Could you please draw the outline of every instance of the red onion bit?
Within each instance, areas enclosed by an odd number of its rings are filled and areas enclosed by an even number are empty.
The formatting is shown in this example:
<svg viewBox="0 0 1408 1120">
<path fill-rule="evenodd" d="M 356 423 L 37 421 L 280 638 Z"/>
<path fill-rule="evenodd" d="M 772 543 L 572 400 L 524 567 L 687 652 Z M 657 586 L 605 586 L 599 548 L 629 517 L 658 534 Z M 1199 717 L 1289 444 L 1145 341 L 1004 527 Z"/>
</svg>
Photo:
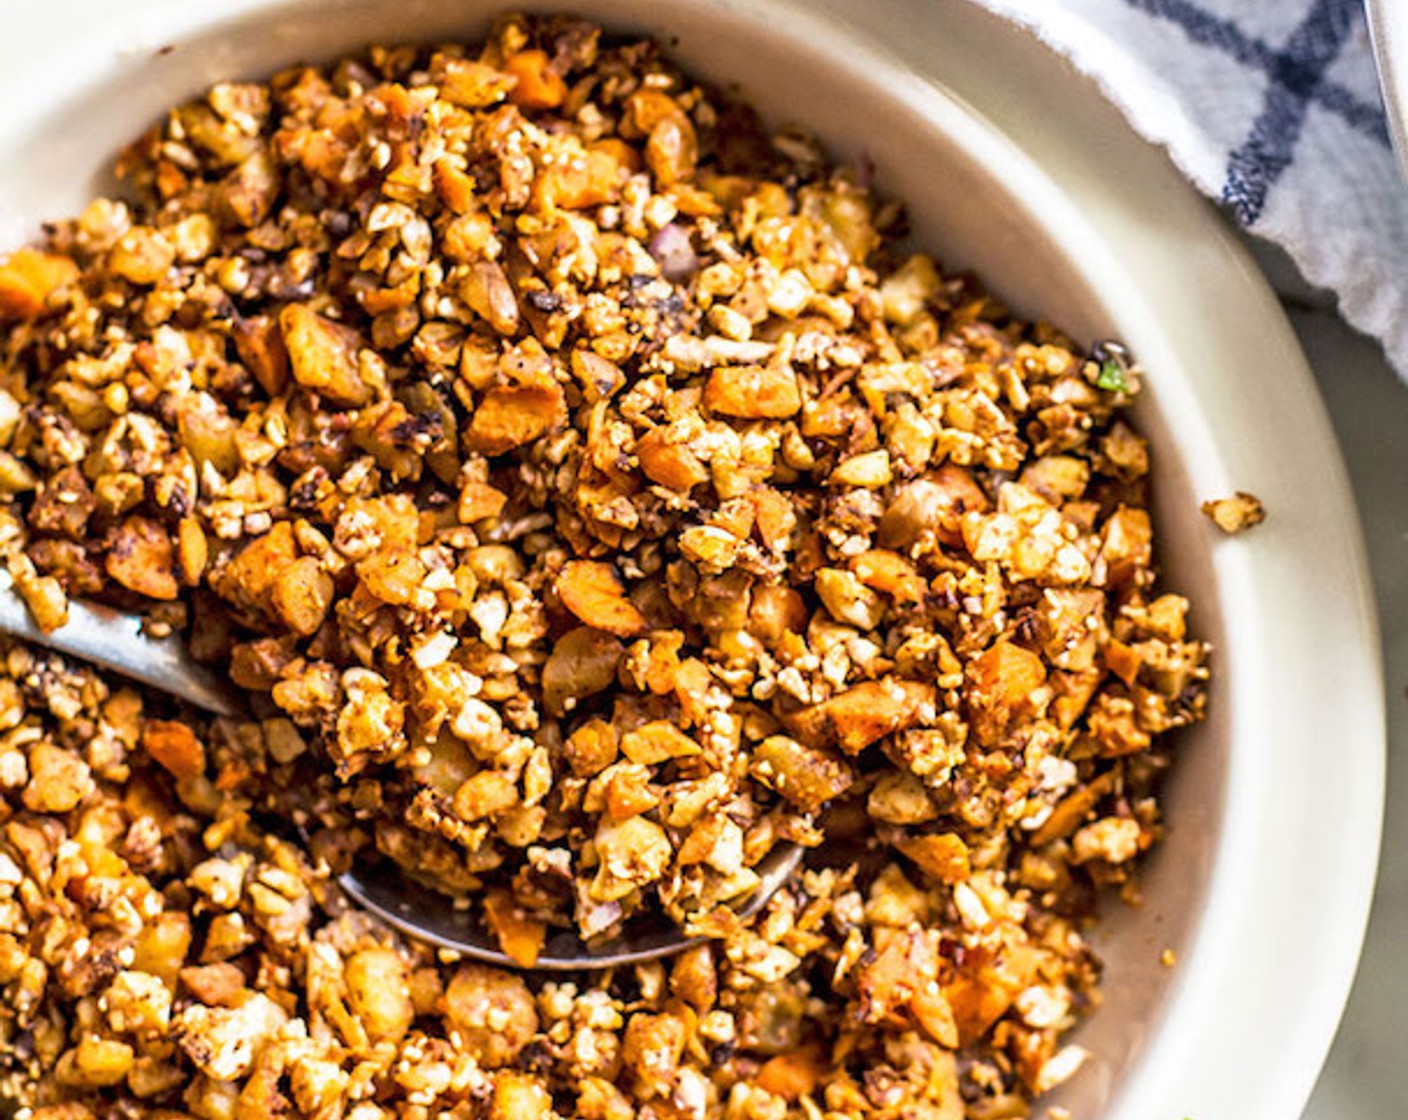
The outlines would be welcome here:
<svg viewBox="0 0 1408 1120">
<path fill-rule="evenodd" d="M 699 260 L 691 242 L 689 232 L 680 224 L 670 223 L 662 227 L 649 241 L 648 250 L 652 257 L 659 263 L 663 277 L 673 283 L 684 282 L 698 270 Z"/>
</svg>

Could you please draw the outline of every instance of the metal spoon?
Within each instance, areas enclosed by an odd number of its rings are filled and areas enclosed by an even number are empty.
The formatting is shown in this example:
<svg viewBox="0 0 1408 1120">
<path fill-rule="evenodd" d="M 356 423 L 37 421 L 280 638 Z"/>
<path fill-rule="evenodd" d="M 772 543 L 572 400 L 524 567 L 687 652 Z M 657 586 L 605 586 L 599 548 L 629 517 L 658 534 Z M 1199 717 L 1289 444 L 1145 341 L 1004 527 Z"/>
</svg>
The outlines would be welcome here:
<svg viewBox="0 0 1408 1120">
<path fill-rule="evenodd" d="M 177 637 L 155 638 L 143 632 L 139 618 L 97 604 L 70 602 L 68 624 L 51 633 L 37 627 L 7 574 L 0 570 L 0 631 L 111 670 L 219 716 L 235 717 L 245 710 L 239 692 L 228 683 L 194 661 Z M 340 876 L 339 885 L 357 904 L 408 936 L 489 963 L 512 968 L 521 967 L 499 949 L 496 940 L 450 898 L 396 873 L 385 862 L 367 861 Z M 569 931 L 552 932 L 533 968 L 552 971 L 604 969 L 648 961 L 676 953 L 697 941 L 664 918 L 636 921 L 612 942 L 591 946 Z M 754 869 L 761 880 L 756 890 L 734 909 L 742 918 L 755 914 L 795 872 L 804 854 L 797 844 L 781 844 Z"/>
</svg>

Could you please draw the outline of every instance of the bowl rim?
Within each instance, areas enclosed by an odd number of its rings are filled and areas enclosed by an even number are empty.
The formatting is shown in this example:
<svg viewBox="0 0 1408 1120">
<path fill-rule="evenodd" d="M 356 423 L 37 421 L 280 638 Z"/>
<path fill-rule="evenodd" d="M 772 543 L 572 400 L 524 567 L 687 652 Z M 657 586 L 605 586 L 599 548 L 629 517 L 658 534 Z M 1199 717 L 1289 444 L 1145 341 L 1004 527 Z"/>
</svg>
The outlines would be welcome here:
<svg viewBox="0 0 1408 1120">
<path fill-rule="evenodd" d="M 1401 173 L 1408 178 L 1408 8 L 1394 0 L 1365 0 L 1365 9 L 1393 145 Z"/>
<path fill-rule="evenodd" d="M 674 0 L 678 8 L 716 7 L 720 17 L 762 25 L 769 12 L 787 11 L 787 34 L 874 82 L 888 86 L 894 98 L 940 122 L 949 140 L 1024 179 L 1024 198 L 1064 225 L 1063 250 L 1084 255 L 1086 272 L 1120 324 L 1130 323 L 1147 366 L 1182 372 L 1159 386 L 1164 408 L 1180 416 L 1180 436 L 1202 449 L 1200 481 L 1240 479 L 1248 450 L 1233 446 L 1238 426 L 1269 418 L 1293 431 L 1303 458 L 1279 481 L 1325 518 L 1319 536 L 1289 517 L 1284 529 L 1268 529 L 1218 549 L 1220 595 L 1259 603 L 1263 575 L 1284 588 L 1328 576 L 1337 619 L 1328 631 L 1343 642 L 1324 656 L 1302 654 L 1300 684 L 1316 677 L 1306 666 L 1338 668 L 1336 705 L 1343 717 L 1322 719 L 1298 735 L 1341 733 L 1355 754 L 1335 786 L 1354 818 L 1329 844 L 1314 852 L 1296 838 L 1300 820 L 1287 820 L 1259 802 L 1237 802 L 1258 780 L 1278 780 L 1263 751 L 1235 751 L 1227 785 L 1228 817 L 1244 846 L 1220 842 L 1192 955 L 1202 973 L 1177 976 L 1158 1034 L 1125 1083 L 1108 1115 L 1133 1118 L 1159 1114 L 1289 1118 L 1307 1098 L 1347 996 L 1371 898 L 1383 801 L 1383 676 L 1367 564 L 1346 472 L 1302 353 L 1266 284 L 1210 210 L 1167 165 L 1155 190 L 1174 208 L 1161 214 L 1172 234 L 1197 240 L 1212 257 L 1179 263 L 1171 246 L 1163 263 L 1188 282 L 1201 281 L 1217 291 L 1226 319 L 1245 313 L 1258 323 L 1264 355 L 1239 371 L 1249 384 L 1217 398 L 1232 414 L 1208 416 L 1209 382 L 1190 373 L 1189 347 L 1153 300 L 1139 260 L 1086 218 L 1072 191 L 1082 184 L 1069 165 L 1038 164 L 1015 140 L 1011 116 L 991 124 L 980 92 L 958 92 L 881 35 L 877 20 L 858 30 L 832 2 L 801 8 L 790 0 Z M 0 51 L 16 62 L 0 86 L 26 90 L 21 105 L 49 105 L 97 84 L 140 54 L 191 35 L 309 4 L 291 0 L 134 0 L 111 12 L 98 0 L 57 0 L 19 15 Z M 1285 884 L 1271 896 L 1257 876 L 1272 864 L 1254 859 L 1273 840 L 1320 869 L 1338 867 L 1330 916 L 1311 916 L 1316 936 L 1299 940 L 1326 949 L 1331 960 L 1300 999 L 1290 1000 L 1263 970 L 1280 923 L 1305 915 L 1298 884 Z M 1251 662 L 1247 688 L 1261 688 L 1238 711 L 1233 734 L 1258 740 L 1258 714 L 1295 736 L 1294 721 L 1276 723 L 1274 682 Z M 1275 641 L 1288 635 L 1264 609 L 1248 640 Z M 0 122 L 0 151 L 23 135 L 24 113 Z M 1286 558 L 1268 556 L 1271 545 L 1305 550 L 1293 579 L 1284 570 Z M 1218 979 L 1246 997 L 1231 1028 Z M 1268 473 L 1282 468 L 1259 446 L 1250 458 Z M 1272 790 L 1303 801 L 1304 782 L 1292 790 L 1282 775 Z M 943 2 L 947 19 L 964 21 L 965 3 Z M 67 37 L 80 18 L 85 31 L 80 44 Z M 1317 621 L 1325 609 L 1296 603 Z M 1230 1084 L 1239 1072 L 1256 1092 Z M 568 3 L 491 6 L 572 7 Z M 1145 167 L 1145 186 L 1160 174 Z"/>
</svg>

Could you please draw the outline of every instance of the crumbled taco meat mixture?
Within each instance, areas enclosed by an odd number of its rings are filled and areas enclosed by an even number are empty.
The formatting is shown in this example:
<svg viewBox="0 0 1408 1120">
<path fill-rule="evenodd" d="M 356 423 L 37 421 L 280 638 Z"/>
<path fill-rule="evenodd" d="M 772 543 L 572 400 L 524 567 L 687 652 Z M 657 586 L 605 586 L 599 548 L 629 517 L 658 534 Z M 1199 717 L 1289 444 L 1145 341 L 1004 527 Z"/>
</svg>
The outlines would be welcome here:
<svg viewBox="0 0 1408 1120">
<path fill-rule="evenodd" d="M 771 133 L 747 107 L 682 75 L 651 42 L 610 42 L 582 21 L 506 17 L 483 46 L 385 49 L 256 84 L 225 84 L 174 110 L 119 158 L 124 200 L 101 199 L 0 263 L 0 546 L 15 584 L 41 625 L 62 626 L 72 596 L 138 611 L 249 692 L 248 720 L 213 720 L 18 643 L 0 650 L 0 1090 L 41 1120 L 311 1117 L 640 1120 L 1016 1117 L 1082 1061 L 1063 1035 L 1097 1000 L 1098 965 L 1081 936 L 1101 887 L 1135 895 L 1134 863 L 1161 834 L 1154 788 L 1170 757 L 1165 733 L 1202 716 L 1205 646 L 1186 632 L 1187 600 L 1158 589 L 1148 505 L 1149 447 L 1122 416 L 1138 377 L 1118 347 L 1087 357 L 1052 327 L 1020 321 L 975 283 L 901 247 L 903 215 L 796 132 Z M 666 963 L 563 977 L 468 964 L 404 939 L 347 904 L 335 876 L 372 852 L 464 899 L 525 966 L 555 927 L 607 941 L 636 916 L 662 914 L 711 939 Z M 810 864 L 753 919 L 737 917 L 763 859 L 783 842 L 815 849 Z"/>
</svg>

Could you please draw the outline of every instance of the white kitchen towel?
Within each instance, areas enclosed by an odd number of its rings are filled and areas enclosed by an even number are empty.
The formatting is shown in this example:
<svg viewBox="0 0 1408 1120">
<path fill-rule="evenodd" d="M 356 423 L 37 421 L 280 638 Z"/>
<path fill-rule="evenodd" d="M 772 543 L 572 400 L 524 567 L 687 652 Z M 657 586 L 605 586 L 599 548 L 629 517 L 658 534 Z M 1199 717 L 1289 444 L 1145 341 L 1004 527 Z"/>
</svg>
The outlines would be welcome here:
<svg viewBox="0 0 1408 1120">
<path fill-rule="evenodd" d="M 1180 169 L 1239 224 L 1285 248 L 1310 284 L 1335 292 L 1345 320 L 1382 341 L 1392 365 L 1408 381 L 1408 188 L 1394 160 L 1361 0 L 978 0 L 991 9 L 1026 26 L 1093 79 L 1145 137 L 1165 146 Z"/>
</svg>

